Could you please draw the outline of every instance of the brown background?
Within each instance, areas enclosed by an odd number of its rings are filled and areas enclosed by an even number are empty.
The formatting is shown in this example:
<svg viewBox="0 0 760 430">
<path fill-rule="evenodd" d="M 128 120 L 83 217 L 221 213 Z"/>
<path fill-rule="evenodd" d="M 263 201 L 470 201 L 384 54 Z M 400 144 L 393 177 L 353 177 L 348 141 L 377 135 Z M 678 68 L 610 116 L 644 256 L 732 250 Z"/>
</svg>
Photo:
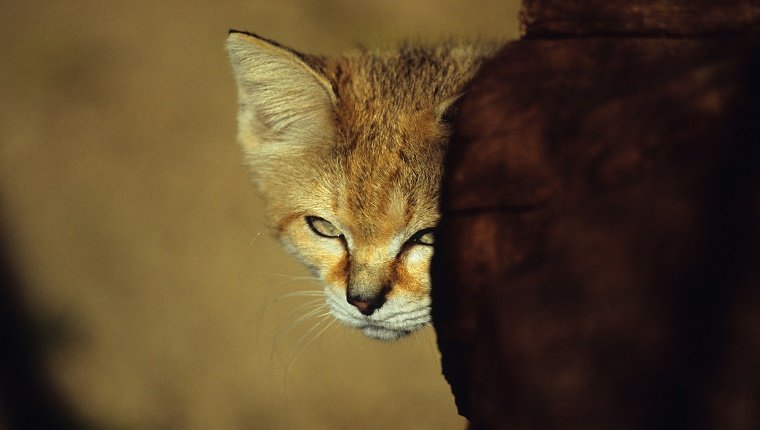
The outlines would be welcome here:
<svg viewBox="0 0 760 430">
<path fill-rule="evenodd" d="M 432 329 L 395 344 L 373 342 L 335 324 L 311 344 L 313 319 L 287 332 L 289 323 L 305 312 L 300 298 L 277 299 L 288 292 L 319 288 L 298 278 L 307 274 L 267 236 L 260 202 L 248 181 L 235 140 L 235 92 L 223 45 L 228 27 L 253 31 L 309 53 L 334 53 L 361 43 L 374 47 L 405 38 L 429 40 L 451 35 L 517 37 L 518 1 L 393 0 L 370 1 L 190 1 L 110 1 L 0 2 L 0 218 L 39 331 L 45 342 L 46 359 L 66 399 L 97 428 L 271 429 L 402 428 L 458 429 L 463 427 L 440 371 Z"/>
</svg>

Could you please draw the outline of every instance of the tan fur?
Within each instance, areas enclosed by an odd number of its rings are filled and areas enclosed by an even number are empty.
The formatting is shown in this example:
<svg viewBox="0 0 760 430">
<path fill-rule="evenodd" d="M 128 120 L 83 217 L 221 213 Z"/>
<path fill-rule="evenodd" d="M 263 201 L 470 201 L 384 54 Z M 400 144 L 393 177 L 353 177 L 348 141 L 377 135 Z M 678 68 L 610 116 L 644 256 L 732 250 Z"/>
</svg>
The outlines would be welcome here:
<svg viewBox="0 0 760 430">
<path fill-rule="evenodd" d="M 330 58 L 304 55 L 248 33 L 231 32 L 227 45 L 239 89 L 239 138 L 257 186 L 267 200 L 269 220 L 278 238 L 324 282 L 327 299 L 336 318 L 374 338 L 396 339 L 429 323 L 429 263 L 433 248 L 410 240 L 418 231 L 435 226 L 438 219 L 438 189 L 449 130 L 442 117 L 462 92 L 483 58 L 496 50 L 497 44 L 445 44 L 435 47 L 406 46 L 390 51 L 357 51 Z M 343 234 L 339 237 L 320 237 L 306 224 L 307 215 L 326 219 Z M 365 299 L 384 297 L 384 304 L 368 315 L 361 313 L 358 305 L 347 302 L 347 294 Z"/>
</svg>

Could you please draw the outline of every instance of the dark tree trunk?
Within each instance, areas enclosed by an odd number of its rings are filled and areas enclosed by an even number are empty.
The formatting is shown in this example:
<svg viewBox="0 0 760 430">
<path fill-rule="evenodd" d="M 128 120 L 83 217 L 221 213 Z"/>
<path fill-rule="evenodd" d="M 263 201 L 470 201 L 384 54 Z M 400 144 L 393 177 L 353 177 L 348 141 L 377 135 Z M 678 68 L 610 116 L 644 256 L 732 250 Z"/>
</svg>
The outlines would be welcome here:
<svg viewBox="0 0 760 430">
<path fill-rule="evenodd" d="M 757 41 L 758 16 L 756 2 L 730 0 L 719 7 L 705 2 L 663 1 L 579 2 L 581 1 L 525 1 L 524 14 L 527 38 L 511 44 L 485 66 L 463 102 L 449 154 L 443 186 L 442 211 L 433 270 L 433 312 L 444 369 L 461 412 L 470 418 L 472 429 L 525 429 L 760 428 L 760 152 L 759 148 L 760 56 Z M 613 35 L 614 37 L 564 38 L 573 35 Z"/>
</svg>

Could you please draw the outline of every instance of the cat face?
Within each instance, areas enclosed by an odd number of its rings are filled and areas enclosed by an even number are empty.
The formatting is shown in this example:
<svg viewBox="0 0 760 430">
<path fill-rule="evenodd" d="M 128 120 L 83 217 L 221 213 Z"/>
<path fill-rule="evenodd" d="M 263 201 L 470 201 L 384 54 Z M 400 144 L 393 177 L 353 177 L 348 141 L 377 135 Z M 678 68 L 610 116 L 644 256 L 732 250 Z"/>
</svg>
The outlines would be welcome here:
<svg viewBox="0 0 760 430">
<path fill-rule="evenodd" d="M 367 336 L 383 339 L 394 339 L 425 326 L 429 321 L 429 263 L 433 250 L 434 236 L 432 228 L 437 220 L 436 193 L 407 192 L 395 182 L 412 179 L 401 178 L 402 174 L 379 168 L 360 174 L 348 165 L 362 154 L 352 153 L 347 160 L 333 164 L 334 168 L 299 187 L 305 193 L 298 205 L 290 205 L 288 213 L 277 226 L 278 235 L 287 248 L 301 259 L 323 283 L 326 299 L 334 316 L 347 325 L 361 329 Z"/>
<path fill-rule="evenodd" d="M 279 240 L 321 280 L 333 315 L 345 324 L 362 330 L 367 336 L 386 340 L 397 339 L 429 324 L 429 266 L 434 244 L 434 228 L 438 218 L 438 190 L 449 127 L 444 119 L 478 62 L 467 46 L 430 49 L 411 48 L 385 53 L 360 52 L 332 58 L 306 56 L 250 34 L 230 33 L 227 45 L 236 76 L 240 100 L 239 137 L 255 182 L 267 202 L 270 223 Z"/>
</svg>

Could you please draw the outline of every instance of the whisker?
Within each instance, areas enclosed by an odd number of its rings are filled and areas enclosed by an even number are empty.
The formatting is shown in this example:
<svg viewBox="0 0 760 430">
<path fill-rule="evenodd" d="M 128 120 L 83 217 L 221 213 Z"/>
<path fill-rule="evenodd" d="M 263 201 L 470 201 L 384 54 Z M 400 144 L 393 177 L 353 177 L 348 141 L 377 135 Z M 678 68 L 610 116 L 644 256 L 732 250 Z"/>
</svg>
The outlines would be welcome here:
<svg viewBox="0 0 760 430">
<path fill-rule="evenodd" d="M 292 279 L 307 280 L 314 280 L 318 282 L 319 278 L 312 276 L 295 276 L 288 274 L 276 272 L 254 271 L 253 274 L 284 278 Z"/>
<path fill-rule="evenodd" d="M 417 330 L 413 332 L 413 336 L 415 340 L 416 345 L 419 346 L 421 343 L 420 335 L 420 331 L 418 330 Z"/>
<path fill-rule="evenodd" d="M 434 360 L 438 360 L 439 358 L 438 353 L 439 355 L 439 350 L 432 337 L 428 336 L 427 339 L 428 348 L 430 353 Z M 429 322 L 425 325 L 432 327 L 432 323 Z"/>
<path fill-rule="evenodd" d="M 302 290 L 284 294 L 276 298 L 274 301 L 277 302 L 287 298 L 298 297 L 310 297 L 321 296 L 325 293 L 321 290 Z"/>
<path fill-rule="evenodd" d="M 320 317 L 319 313 L 324 311 L 324 307 L 320 306 L 313 309 L 301 316 L 291 322 L 286 329 L 277 334 L 274 338 L 278 339 L 284 336 L 291 331 L 297 326 L 301 323 L 309 319 Z"/>
<path fill-rule="evenodd" d="M 332 319 L 319 330 L 314 337 L 304 344 L 296 355 L 295 355 L 287 369 L 285 377 L 286 381 L 289 379 L 289 376 L 296 362 L 307 348 L 318 338 L 331 326 L 335 323 L 336 319 Z M 325 316 L 311 329 L 313 329 L 317 327 L 323 323 L 329 317 Z"/>
<path fill-rule="evenodd" d="M 298 344 L 300 344 L 318 327 L 319 323 L 323 322 L 325 318 L 322 318 L 330 315 L 329 311 L 322 314 L 316 316 L 313 318 L 321 318 L 319 322 L 313 326 L 305 333 L 304 333 L 298 341 Z"/>
<path fill-rule="evenodd" d="M 299 312 L 306 309 L 310 310 L 314 308 L 319 308 L 327 306 L 321 298 L 317 298 L 305 302 L 288 311 L 286 315 L 291 315 Z"/>
<path fill-rule="evenodd" d="M 283 280 L 275 284 L 270 288 L 276 289 L 281 288 L 287 285 L 295 283 L 303 282 L 307 284 L 316 285 L 322 285 L 317 279 L 313 279 L 306 277 L 296 277 L 289 279 Z"/>
<path fill-rule="evenodd" d="M 298 324 L 299 323 L 307 319 L 308 319 L 312 318 L 322 310 L 327 305 L 320 304 L 320 306 L 316 306 L 315 308 L 310 310 L 303 315 L 295 319 L 292 323 Z"/>
</svg>

